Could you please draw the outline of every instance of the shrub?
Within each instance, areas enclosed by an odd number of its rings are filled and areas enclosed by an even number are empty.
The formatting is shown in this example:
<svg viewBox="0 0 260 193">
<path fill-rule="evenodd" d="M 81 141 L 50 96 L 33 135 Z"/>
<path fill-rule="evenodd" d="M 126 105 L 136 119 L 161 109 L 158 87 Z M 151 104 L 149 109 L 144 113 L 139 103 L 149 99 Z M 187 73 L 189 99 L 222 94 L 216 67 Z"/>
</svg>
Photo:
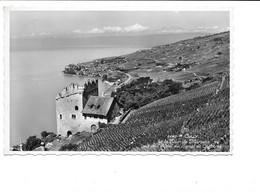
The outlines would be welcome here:
<svg viewBox="0 0 260 193">
<path fill-rule="evenodd" d="M 27 151 L 31 151 L 40 146 L 41 144 L 41 139 L 40 139 L 35 136 L 30 136 L 27 140 L 25 144 L 25 150 Z"/>
<path fill-rule="evenodd" d="M 118 97 L 118 101 L 119 103 L 124 109 L 126 111 L 131 108 L 135 108 L 136 109 L 149 103 L 159 99 L 162 98 L 175 94 L 179 93 L 179 92 L 182 88 L 183 90 L 182 83 L 176 82 L 167 79 L 162 82 L 156 81 L 158 82 L 153 82 L 153 80 L 149 77 L 143 77 L 139 78 L 127 85 L 123 85 L 121 88 L 117 89 L 116 96 Z"/>
<path fill-rule="evenodd" d="M 199 87 L 200 85 L 200 84 L 196 82 L 194 83 L 187 88 L 186 89 L 187 91 L 195 89 Z"/>
<path fill-rule="evenodd" d="M 99 128 L 106 128 L 107 126 L 107 124 L 99 122 Z"/>
<path fill-rule="evenodd" d="M 59 151 L 77 151 L 78 145 L 77 144 L 73 144 L 69 143 L 69 144 L 62 145 L 62 146 Z"/>
<path fill-rule="evenodd" d="M 218 37 L 217 37 L 212 40 L 214 41 L 222 41 L 222 38 Z"/>
<path fill-rule="evenodd" d="M 42 138 L 46 138 L 49 134 L 47 131 L 43 131 L 42 133 L 41 131 L 41 136 Z"/>
</svg>

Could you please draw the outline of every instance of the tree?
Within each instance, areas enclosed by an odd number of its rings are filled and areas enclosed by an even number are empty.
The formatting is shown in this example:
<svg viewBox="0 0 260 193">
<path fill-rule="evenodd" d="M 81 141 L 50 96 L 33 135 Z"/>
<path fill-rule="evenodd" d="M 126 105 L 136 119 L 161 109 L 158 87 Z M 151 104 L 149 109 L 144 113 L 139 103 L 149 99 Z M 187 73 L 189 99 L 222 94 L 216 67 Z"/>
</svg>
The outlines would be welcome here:
<svg viewBox="0 0 260 193">
<path fill-rule="evenodd" d="M 107 126 L 107 124 L 99 122 L 98 121 L 99 127 L 100 128 L 106 128 Z"/>
<path fill-rule="evenodd" d="M 47 131 L 43 131 L 42 133 L 41 131 L 41 136 L 42 138 L 46 138 L 49 134 Z"/>
<path fill-rule="evenodd" d="M 30 136 L 27 140 L 25 144 L 25 150 L 27 151 L 31 151 L 40 146 L 41 144 L 41 139 L 40 139 L 35 136 Z"/>
<path fill-rule="evenodd" d="M 182 83 L 176 82 L 170 79 L 167 79 L 162 82 L 154 82 L 152 81 L 154 80 L 149 77 L 141 77 L 133 81 L 129 84 L 123 86 L 116 91 L 116 96 L 118 97 L 118 101 L 119 103 L 124 109 L 126 111 L 130 108 L 138 108 L 149 103 L 159 99 L 162 98 L 166 97 L 170 95 L 179 93 L 179 92 L 182 88 L 183 90 Z"/>
<path fill-rule="evenodd" d="M 102 79 L 104 80 L 108 80 L 108 75 L 107 74 L 103 74 Z"/>
<path fill-rule="evenodd" d="M 20 151 L 20 146 L 19 145 L 15 145 L 14 147 L 13 145 L 13 150 L 11 151 Z"/>
<path fill-rule="evenodd" d="M 168 91 L 172 93 L 170 94 L 175 94 L 179 93 L 179 92 L 183 87 L 182 88 L 182 83 L 176 82 L 174 82 L 168 86 Z"/>
</svg>

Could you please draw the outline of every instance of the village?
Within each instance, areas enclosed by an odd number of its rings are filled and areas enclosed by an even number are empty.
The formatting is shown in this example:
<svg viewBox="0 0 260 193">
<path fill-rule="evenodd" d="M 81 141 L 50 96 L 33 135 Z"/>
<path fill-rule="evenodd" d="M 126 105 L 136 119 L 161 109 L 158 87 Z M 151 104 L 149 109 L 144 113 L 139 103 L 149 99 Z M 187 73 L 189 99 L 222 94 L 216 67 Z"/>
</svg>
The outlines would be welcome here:
<svg viewBox="0 0 260 193">
<path fill-rule="evenodd" d="M 111 58 L 106 58 L 94 60 L 95 61 L 90 62 L 75 64 L 70 64 L 67 66 L 65 68 L 63 72 L 66 74 L 72 74 L 85 76 L 92 77 L 103 77 L 105 74 L 113 72 L 117 70 L 119 70 L 118 65 L 126 62 L 126 59 L 123 57 L 109 57 Z"/>
</svg>

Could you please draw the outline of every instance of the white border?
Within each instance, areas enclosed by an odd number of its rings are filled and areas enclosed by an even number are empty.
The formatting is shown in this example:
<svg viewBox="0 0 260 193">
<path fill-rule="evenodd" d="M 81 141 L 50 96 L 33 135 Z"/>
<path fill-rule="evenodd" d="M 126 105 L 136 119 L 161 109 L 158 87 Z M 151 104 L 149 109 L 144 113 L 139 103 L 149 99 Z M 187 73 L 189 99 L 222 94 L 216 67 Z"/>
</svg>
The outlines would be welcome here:
<svg viewBox="0 0 260 193">
<path fill-rule="evenodd" d="M 10 151 L 10 147 L 9 143 L 10 139 L 10 50 L 9 52 L 10 44 L 10 37 L 9 39 L 10 33 L 10 23 L 9 21 L 10 17 L 10 13 L 8 9 L 4 9 L 4 20 L 7 22 L 5 22 L 3 27 L 4 29 L 4 59 L 3 57 L 4 65 L 4 109 L 5 113 L 4 120 L 4 127 L 5 125 L 4 132 L 4 139 L 5 143 L 4 148 L 4 152 L 6 152 L 6 153 Z"/>
<path fill-rule="evenodd" d="M 71 156 L 67 155 L 61 156 L 50 155 L 46 156 L 3 156 L 3 150 L 4 132 L 0 130 L 0 148 L 1 152 L 0 159 L 0 192 L 31 192 L 59 192 L 63 193 L 72 192 L 96 192 L 130 193 L 134 192 L 149 193 L 197 192 L 201 193 L 222 192 L 231 192 L 260 193 L 260 134 L 259 115 L 260 103 L 259 74 L 260 70 L 259 59 L 260 28 L 258 20 L 260 16 L 260 2 L 205 2 L 180 2 L 162 2 L 164 7 L 203 7 L 207 6 L 216 7 L 230 6 L 234 8 L 233 25 L 235 29 L 233 36 L 234 51 L 233 60 L 234 64 L 233 79 L 234 92 L 232 101 L 233 121 L 232 126 L 234 127 L 233 142 L 233 156 L 157 156 L 153 155 L 145 156 L 91 156 Z M 41 6 L 45 7 L 52 6 L 78 6 L 85 7 L 90 4 L 84 2 L 32 2 L 10 2 L 0 1 L 1 8 L 5 6 Z M 0 24 L 0 57 L 3 62 L 3 48 L 2 44 L 3 32 L 2 26 Z M 0 117 L 4 117 L 4 101 L 3 94 L 0 94 L 1 103 Z M 148 6 L 158 7 L 160 3 L 148 2 Z M 0 23 L 3 24 L 3 9 L 0 10 Z M 3 78 L 0 84 L 0 93 L 4 91 Z M 2 76 L 5 69 L 1 61 L 0 69 Z M 3 118 L 0 124 L 2 130 L 4 127 Z M 141 4 L 135 3 L 136 8 Z"/>
<path fill-rule="evenodd" d="M 145 6 L 137 6 L 130 3 L 131 6 L 124 6 L 124 3 L 129 4 L 128 2 L 124 2 L 120 3 L 116 2 L 112 2 L 113 6 L 106 6 L 106 4 L 111 4 L 107 2 L 101 4 L 98 2 L 90 2 L 90 6 L 70 6 L 69 8 L 66 6 L 51 6 L 43 7 L 45 6 L 25 7 L 9 7 L 5 8 L 5 50 L 5 91 L 5 118 L 5 146 L 4 151 L 5 155 L 69 155 L 133 155 L 232 155 L 233 144 L 232 141 L 232 135 L 233 129 L 232 124 L 232 106 L 230 105 L 230 146 L 230 152 L 88 152 L 90 151 L 82 152 L 70 152 L 48 151 L 25 151 L 21 152 L 17 151 L 10 151 L 9 147 L 10 141 L 10 113 L 6 113 L 10 111 L 10 79 L 9 68 L 10 64 L 9 57 L 10 53 L 9 49 L 10 23 L 10 11 L 44 11 L 48 10 L 57 11 L 102 11 L 106 10 L 115 11 L 113 10 L 120 11 L 137 11 L 135 10 L 142 11 L 229 11 L 230 15 L 230 26 L 232 26 L 232 11 L 233 11 L 231 7 L 214 7 L 204 6 L 192 7 L 188 6 L 182 7 L 175 6 L 174 8 L 167 6 L 166 8 L 163 4 L 159 3 L 160 6 L 156 7 L 152 5 L 148 6 L 147 5 L 147 2 L 137 2 Z M 233 28 L 231 28 L 230 37 L 230 49 L 233 46 L 232 42 Z M 230 60 L 230 70 L 234 69 L 233 68 L 233 60 Z M 233 52 L 230 50 L 230 58 L 232 59 Z M 232 86 L 230 89 L 232 94 Z"/>
</svg>

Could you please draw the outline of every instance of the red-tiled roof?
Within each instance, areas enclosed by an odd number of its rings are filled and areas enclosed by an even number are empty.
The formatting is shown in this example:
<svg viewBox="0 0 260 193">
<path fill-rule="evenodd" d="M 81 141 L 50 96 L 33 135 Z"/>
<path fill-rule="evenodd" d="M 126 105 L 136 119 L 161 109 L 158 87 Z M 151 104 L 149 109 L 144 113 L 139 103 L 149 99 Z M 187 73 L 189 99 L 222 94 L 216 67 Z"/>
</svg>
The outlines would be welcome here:
<svg viewBox="0 0 260 193">
<path fill-rule="evenodd" d="M 101 115 L 106 116 L 109 110 L 110 109 L 114 99 L 114 97 L 104 97 L 94 96 L 90 96 L 83 110 L 82 109 L 82 113 L 87 114 L 97 115 Z"/>
</svg>

